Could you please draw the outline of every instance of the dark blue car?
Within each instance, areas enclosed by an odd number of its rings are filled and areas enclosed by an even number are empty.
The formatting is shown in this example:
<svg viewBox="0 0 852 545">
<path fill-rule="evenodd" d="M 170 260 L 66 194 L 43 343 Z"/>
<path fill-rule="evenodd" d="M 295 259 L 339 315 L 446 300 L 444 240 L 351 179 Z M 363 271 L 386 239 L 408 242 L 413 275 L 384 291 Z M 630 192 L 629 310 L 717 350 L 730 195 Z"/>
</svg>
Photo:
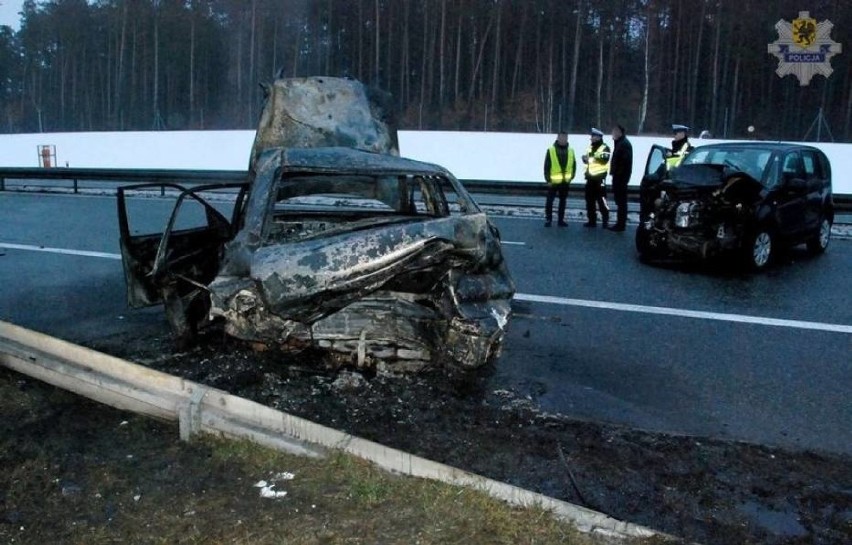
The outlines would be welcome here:
<svg viewBox="0 0 852 545">
<path fill-rule="evenodd" d="M 823 151 L 811 146 L 780 143 L 724 143 L 697 147 L 678 167 L 667 173 L 665 166 L 665 148 L 655 145 L 650 152 L 640 190 L 640 223 L 636 235 L 636 247 L 643 260 L 675 256 L 707 258 L 725 254 L 737 256 L 748 268 L 756 270 L 766 267 L 781 248 L 804 243 L 813 254 L 824 253 L 829 243 L 834 215 L 830 164 Z"/>
</svg>

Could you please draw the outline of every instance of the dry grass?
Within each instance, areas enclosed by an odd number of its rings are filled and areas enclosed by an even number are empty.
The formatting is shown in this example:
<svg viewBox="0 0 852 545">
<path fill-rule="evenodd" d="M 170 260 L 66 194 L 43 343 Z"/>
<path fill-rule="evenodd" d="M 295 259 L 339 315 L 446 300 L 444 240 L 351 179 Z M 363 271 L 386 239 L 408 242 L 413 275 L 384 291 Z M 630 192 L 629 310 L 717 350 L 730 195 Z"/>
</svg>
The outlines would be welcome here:
<svg viewBox="0 0 852 545">
<path fill-rule="evenodd" d="M 516 509 L 476 491 L 387 473 L 351 456 L 335 453 L 324 459 L 296 457 L 247 443 L 207 437 L 188 444 L 177 440 L 177 427 L 105 408 L 0 369 L 0 466 L 0 542 L 20 544 L 60 543 L 93 545 L 121 543 L 146 544 L 395 544 L 585 544 L 601 543 L 539 509 Z M 255 484 L 262 479 L 275 484 L 275 490 L 288 492 L 282 499 L 262 498 Z M 284 471 L 293 474 L 291 481 L 279 477 Z"/>
</svg>

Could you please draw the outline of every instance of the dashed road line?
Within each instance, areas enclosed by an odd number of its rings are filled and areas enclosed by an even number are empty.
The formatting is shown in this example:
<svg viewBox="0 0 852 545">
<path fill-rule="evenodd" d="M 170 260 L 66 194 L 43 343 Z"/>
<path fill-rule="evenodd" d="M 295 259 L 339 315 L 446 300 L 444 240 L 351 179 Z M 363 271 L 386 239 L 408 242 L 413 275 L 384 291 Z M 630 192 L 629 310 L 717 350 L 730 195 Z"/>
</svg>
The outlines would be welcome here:
<svg viewBox="0 0 852 545">
<path fill-rule="evenodd" d="M 118 254 L 90 251 L 46 247 L 40 246 L 5 243 L 0 243 L 0 248 L 18 250 L 42 252 L 60 254 L 102 258 L 120 260 L 122 255 Z"/>
<path fill-rule="evenodd" d="M 852 325 L 837 324 L 774 318 L 673 308 L 567 298 L 555 296 L 516 293 L 514 299 L 519 301 L 629 312 L 740 323 L 852 334 Z M 120 260 L 121 254 L 46 247 L 6 243 L 0 243 L 0 248 L 16 250 L 32 251 Z M 505 241 L 502 244 L 524 245 L 526 243 Z"/>
</svg>

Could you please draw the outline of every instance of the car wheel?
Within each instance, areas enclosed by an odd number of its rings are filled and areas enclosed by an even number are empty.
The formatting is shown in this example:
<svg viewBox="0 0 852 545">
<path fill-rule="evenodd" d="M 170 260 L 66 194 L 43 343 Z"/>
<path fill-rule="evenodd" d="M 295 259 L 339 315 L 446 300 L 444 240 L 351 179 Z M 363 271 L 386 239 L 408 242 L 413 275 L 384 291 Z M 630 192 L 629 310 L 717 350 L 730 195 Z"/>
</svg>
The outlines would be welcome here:
<svg viewBox="0 0 852 545">
<path fill-rule="evenodd" d="M 660 257 L 661 253 L 659 249 L 651 243 L 651 234 L 644 225 L 643 223 L 640 223 L 637 228 L 635 238 L 636 249 L 641 260 L 646 260 Z"/>
<path fill-rule="evenodd" d="M 647 255 L 651 250 L 649 233 L 642 223 L 640 223 L 637 228 L 635 238 L 636 249 L 640 256 L 641 257 Z"/>
<path fill-rule="evenodd" d="M 771 232 L 765 228 L 758 228 L 751 236 L 746 239 L 746 244 L 742 247 L 744 264 L 751 270 L 761 270 L 767 267 L 773 258 L 776 252 L 775 243 L 775 239 Z"/>
<path fill-rule="evenodd" d="M 807 241 L 807 247 L 810 253 L 815 254 L 819 254 L 825 252 L 829 244 L 831 235 L 831 222 L 829 218 L 823 218 L 820 224 L 819 230 L 816 235 Z"/>
</svg>

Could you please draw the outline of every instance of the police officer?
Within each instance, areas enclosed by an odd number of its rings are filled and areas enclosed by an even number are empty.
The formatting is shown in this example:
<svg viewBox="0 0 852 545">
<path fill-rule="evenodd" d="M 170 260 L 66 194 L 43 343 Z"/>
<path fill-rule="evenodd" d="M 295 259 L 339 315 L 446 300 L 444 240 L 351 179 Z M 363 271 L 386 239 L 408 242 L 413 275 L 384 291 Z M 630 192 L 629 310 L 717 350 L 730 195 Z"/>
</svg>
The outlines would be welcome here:
<svg viewBox="0 0 852 545">
<path fill-rule="evenodd" d="M 544 176 L 548 186 L 545 211 L 546 215 L 545 227 L 550 227 L 552 223 L 552 211 L 554 199 L 558 193 L 559 198 L 558 211 L 558 226 L 563 227 L 567 226 L 565 219 L 566 202 L 569 184 L 575 176 L 575 155 L 573 149 L 569 148 L 567 132 L 559 132 L 556 140 L 546 153 L 544 164 Z"/>
<path fill-rule="evenodd" d="M 596 128 L 592 128 L 590 132 L 590 146 L 582 157 L 583 162 L 586 166 L 585 178 L 586 178 L 585 196 L 588 221 L 583 226 L 593 228 L 597 223 L 596 204 L 600 209 L 603 226 L 607 226 L 609 218 L 609 210 L 606 202 L 605 185 L 605 179 L 608 173 L 610 154 L 610 149 L 603 141 L 603 132 Z"/>
<path fill-rule="evenodd" d="M 612 187 L 617 210 L 616 223 L 609 230 L 620 232 L 625 230 L 627 217 L 627 188 L 632 174 L 633 158 L 632 145 L 626 136 L 624 126 L 617 124 L 612 127 L 612 135 L 614 143 L 610 164 L 610 172 L 612 179 Z"/>
<path fill-rule="evenodd" d="M 672 128 L 674 135 L 671 148 L 666 155 L 666 167 L 669 172 L 681 164 L 686 155 L 691 152 L 694 148 L 690 143 L 688 139 L 688 135 L 689 127 L 678 124 L 673 124 Z"/>
</svg>

